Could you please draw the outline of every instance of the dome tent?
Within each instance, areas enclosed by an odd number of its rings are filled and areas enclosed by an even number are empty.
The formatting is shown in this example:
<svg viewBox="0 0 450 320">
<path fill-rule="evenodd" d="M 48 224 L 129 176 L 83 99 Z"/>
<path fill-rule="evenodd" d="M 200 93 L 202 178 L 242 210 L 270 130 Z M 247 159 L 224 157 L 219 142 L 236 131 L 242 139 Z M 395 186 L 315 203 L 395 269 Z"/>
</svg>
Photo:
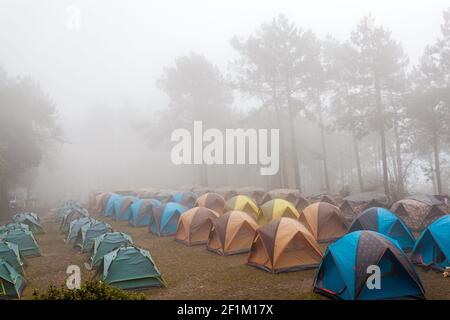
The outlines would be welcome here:
<svg viewBox="0 0 450 320">
<path fill-rule="evenodd" d="M 148 226 L 151 221 L 152 211 L 154 207 L 161 206 L 161 201 L 154 199 L 139 199 L 134 201 L 131 207 L 131 212 L 130 217 L 129 224 L 134 227 L 139 227 Z"/>
<path fill-rule="evenodd" d="M 82 217 L 71 222 L 69 228 L 68 234 L 66 240 L 67 243 L 74 243 L 76 240 L 78 236 L 79 231 L 81 230 L 82 226 L 89 223 L 94 220 L 94 219 L 87 217 Z"/>
<path fill-rule="evenodd" d="M 305 225 L 317 241 L 322 242 L 327 242 L 336 240 L 346 234 L 347 228 L 346 221 L 339 208 L 326 202 L 317 202 L 306 207 L 300 214 L 299 221 Z"/>
<path fill-rule="evenodd" d="M 176 231 L 175 236 L 175 240 L 189 246 L 194 245 L 199 245 L 204 244 L 207 242 L 209 234 L 213 221 L 219 217 L 219 214 L 210 209 L 203 207 L 196 207 L 191 209 L 184 212 L 180 217 Z"/>
<path fill-rule="evenodd" d="M 107 203 L 112 194 L 111 192 L 103 192 L 96 196 L 95 201 L 95 213 L 99 214 L 103 214 Z"/>
<path fill-rule="evenodd" d="M 88 211 L 80 205 L 81 204 L 70 202 L 65 203 L 62 207 L 58 209 L 54 219 L 55 222 L 60 222 L 69 214 L 73 211 L 77 211 L 83 215 L 83 216 L 87 216 L 88 215 Z"/>
<path fill-rule="evenodd" d="M 151 222 L 149 226 L 150 232 L 159 236 L 166 236 L 175 235 L 179 219 L 181 214 L 186 211 L 185 207 L 177 203 L 170 202 L 164 205 L 155 208 L 152 212 Z"/>
<path fill-rule="evenodd" d="M 421 201 L 414 199 L 404 199 L 399 201 L 398 201 L 392 205 L 391 210 L 393 212 L 398 216 L 402 218 L 405 223 L 411 231 L 420 231 L 424 230 L 427 226 L 437 219 L 447 214 L 447 213 L 442 206 L 432 204 Z"/>
<path fill-rule="evenodd" d="M 97 277 L 101 280 L 110 285 L 123 289 L 142 289 L 152 287 L 160 287 L 165 286 L 164 281 L 151 256 L 147 250 L 142 249 L 132 246 L 125 247 L 121 247 L 105 255 L 104 256 L 97 270 Z"/>
<path fill-rule="evenodd" d="M 450 265 L 450 215 L 445 215 L 432 223 L 423 231 L 417 240 L 411 254 L 411 261 L 416 264 L 423 266 L 432 268 L 441 271 Z"/>
<path fill-rule="evenodd" d="M 75 220 L 82 218 L 89 217 L 89 213 L 85 210 L 71 210 L 62 220 L 60 228 L 60 230 L 63 234 L 67 234 L 69 231 L 71 223 Z"/>
<path fill-rule="evenodd" d="M 254 237 L 259 226 L 254 219 L 247 213 L 240 211 L 229 211 L 214 221 L 208 238 L 207 249 L 220 255 L 229 255 L 249 252 L 253 242 Z"/>
<path fill-rule="evenodd" d="M 258 219 L 258 224 L 262 225 L 274 219 L 284 217 L 288 217 L 298 219 L 300 215 L 296 208 L 295 208 L 293 204 L 286 200 L 282 199 L 274 199 L 264 203 L 261 207 L 261 214 Z"/>
<path fill-rule="evenodd" d="M 5 225 L 0 226 L 0 233 L 5 232 L 11 230 L 20 229 L 18 230 L 30 231 L 29 226 L 25 224 L 13 222 L 14 223 L 9 223 Z"/>
<path fill-rule="evenodd" d="M 104 216 L 111 217 L 114 215 L 115 205 L 116 201 L 117 201 L 122 197 L 118 194 L 114 193 L 110 195 L 106 203 L 103 213 Z"/>
<path fill-rule="evenodd" d="M 94 243 L 95 238 L 104 234 L 113 231 L 110 225 L 106 223 L 99 221 L 95 220 L 91 220 L 91 221 L 83 225 L 79 231 L 76 239 L 74 245 L 75 248 L 79 248 L 82 253 L 88 252 L 92 250 Z"/>
<path fill-rule="evenodd" d="M 38 217 L 35 213 L 18 213 L 13 216 L 13 221 L 18 223 L 22 223 L 28 225 L 33 234 L 40 234 L 44 233 L 44 231 L 40 223 L 40 221 Z"/>
<path fill-rule="evenodd" d="M 23 265 L 23 263 L 18 246 L 16 244 L 2 240 L 0 240 L 0 259 L 2 259 L 9 263 L 14 269 L 22 275 L 24 274 Z"/>
<path fill-rule="evenodd" d="M 197 196 L 194 192 L 188 191 L 181 191 L 177 192 L 172 195 L 171 202 L 175 202 L 180 204 L 186 207 L 187 208 L 193 208 L 195 204 L 197 197 Z"/>
<path fill-rule="evenodd" d="M 20 253 L 23 257 L 27 257 L 40 256 L 41 254 L 37 243 L 31 231 L 23 229 L 11 229 L 5 232 L 0 233 L 0 240 L 2 240 L 13 243 L 17 245 Z"/>
<path fill-rule="evenodd" d="M 283 217 L 283 218 L 273 220 L 262 227 L 256 230 L 256 235 L 253 242 L 248 259 L 248 264 L 273 273 L 292 271 L 314 268 L 318 266 L 323 256 L 321 249 L 311 233 L 298 220 Z"/>
<path fill-rule="evenodd" d="M 104 255 L 119 248 L 123 246 L 132 246 L 133 242 L 131 237 L 125 233 L 121 232 L 110 232 L 101 235 L 94 240 L 94 244 L 93 251 L 92 255 L 89 260 L 89 269 L 96 267 L 100 264 L 102 259 Z"/>
<path fill-rule="evenodd" d="M 413 236 L 403 221 L 393 213 L 384 208 L 374 207 L 364 211 L 354 220 L 349 228 L 348 233 L 360 230 L 369 230 L 378 232 L 396 240 L 404 251 L 409 251 L 413 248 L 415 241 Z"/>
<path fill-rule="evenodd" d="M 23 290 L 25 286 L 25 281 L 22 275 L 17 272 L 8 262 L 0 258 L 0 297 L 19 298 L 21 297 Z"/>
<path fill-rule="evenodd" d="M 296 189 L 274 189 L 267 192 L 262 199 L 261 203 L 263 203 L 276 199 L 282 199 L 288 201 L 293 204 L 296 208 L 297 210 L 301 210 L 306 207 L 310 204 L 308 200 L 301 196 L 300 190 Z"/>
<path fill-rule="evenodd" d="M 21 222 L 27 218 L 31 218 L 35 222 L 39 223 L 41 222 L 39 217 L 36 213 L 32 212 L 21 212 L 23 213 L 18 213 L 13 216 L 13 221 L 16 222 Z M 16 221 L 17 220 L 19 221 Z"/>
<path fill-rule="evenodd" d="M 314 282 L 314 291 L 332 298 L 347 300 L 366 300 L 412 298 L 424 298 L 425 291 L 420 279 L 413 266 L 395 240 L 376 232 L 370 231 L 355 231 L 345 236 L 329 246 L 319 267 Z M 381 289 L 371 290 L 366 285 L 369 275 L 367 268 L 372 265 L 379 266 L 381 273 Z"/>
<path fill-rule="evenodd" d="M 258 206 L 250 197 L 241 195 L 236 195 L 238 196 L 233 197 L 226 202 L 226 211 L 234 211 L 232 210 L 242 211 L 247 213 L 252 216 L 257 220 L 258 219 L 260 214 L 260 210 Z"/>
<path fill-rule="evenodd" d="M 219 194 L 211 192 L 204 194 L 197 198 L 195 205 L 195 206 L 204 207 L 211 209 L 220 214 L 223 214 L 225 211 L 225 199 Z"/>
<path fill-rule="evenodd" d="M 114 212 L 112 216 L 113 220 L 120 221 L 128 221 L 130 220 L 131 212 L 131 207 L 136 198 L 132 196 L 121 196 L 117 198 L 116 197 L 114 204 Z"/>
<path fill-rule="evenodd" d="M 160 190 L 155 194 L 154 198 L 163 203 L 171 202 L 169 201 L 172 199 L 173 193 L 171 190 Z"/>
<path fill-rule="evenodd" d="M 249 197 L 258 205 L 264 202 L 261 200 L 263 199 L 266 193 L 264 189 L 263 188 L 255 187 L 248 186 L 248 187 L 237 188 L 237 193 L 240 195 L 244 195 Z"/>
</svg>

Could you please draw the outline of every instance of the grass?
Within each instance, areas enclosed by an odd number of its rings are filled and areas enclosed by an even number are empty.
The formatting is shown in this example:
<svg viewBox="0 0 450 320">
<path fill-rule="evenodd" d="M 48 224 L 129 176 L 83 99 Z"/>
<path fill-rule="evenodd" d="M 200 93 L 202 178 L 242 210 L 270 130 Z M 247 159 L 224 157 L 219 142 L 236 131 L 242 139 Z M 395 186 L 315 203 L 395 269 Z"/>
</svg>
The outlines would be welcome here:
<svg viewBox="0 0 450 320">
<path fill-rule="evenodd" d="M 148 299 L 259 299 L 265 300 L 282 299 L 326 299 L 312 292 L 312 287 L 315 270 L 310 270 L 278 274 L 272 274 L 246 265 L 247 254 L 224 257 L 215 254 L 206 250 L 204 246 L 187 247 L 174 241 L 173 237 L 158 237 L 148 233 L 147 228 L 132 228 L 124 222 L 115 222 L 105 218 L 100 218 L 113 226 L 114 230 L 125 232 L 131 235 L 136 245 L 144 248 L 150 251 L 157 266 L 168 284 L 168 288 L 155 288 L 143 291 Z M 63 241 L 63 235 L 59 233 L 58 226 L 49 216 L 41 218 L 46 234 L 36 236 L 42 252 L 42 257 L 31 258 L 27 259 L 26 275 L 27 285 L 23 295 L 23 299 L 32 299 L 33 288 L 44 290 L 51 284 L 58 286 L 66 282 L 66 271 L 67 266 L 73 264 L 79 265 L 82 271 L 82 282 L 91 279 L 94 273 L 85 269 L 83 263 L 88 260 L 89 254 L 80 254 Z M 450 278 L 445 278 L 439 273 L 418 269 L 426 289 L 428 299 L 450 299 Z"/>
</svg>

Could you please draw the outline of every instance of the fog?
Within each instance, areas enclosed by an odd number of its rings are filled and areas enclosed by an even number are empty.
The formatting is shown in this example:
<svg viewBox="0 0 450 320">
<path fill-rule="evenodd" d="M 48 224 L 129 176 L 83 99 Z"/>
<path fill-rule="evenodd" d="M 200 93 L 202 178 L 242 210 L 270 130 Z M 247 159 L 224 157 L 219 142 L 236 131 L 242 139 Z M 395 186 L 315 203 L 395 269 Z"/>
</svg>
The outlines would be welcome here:
<svg viewBox="0 0 450 320">
<path fill-rule="evenodd" d="M 247 38 L 264 23 L 281 14 L 303 29 L 313 31 L 318 38 L 323 39 L 329 34 L 342 41 L 347 40 L 363 16 L 370 13 L 378 24 L 392 31 L 392 38 L 401 43 L 410 60 L 409 68 L 417 63 L 426 46 L 435 42 L 441 33 L 442 12 L 449 7 L 448 0 L 420 1 L 354 0 L 278 1 L 235 0 L 219 1 L 202 0 L 178 1 L 122 1 L 100 0 L 72 1 L 0 0 L 0 63 L 10 77 L 30 76 L 37 80 L 56 106 L 58 122 L 63 131 L 64 142 L 39 164 L 32 186 L 32 194 L 37 197 L 57 199 L 70 198 L 84 198 L 90 190 L 151 187 L 174 188 L 184 185 L 201 184 L 191 167 L 171 165 L 169 149 L 152 141 L 148 130 L 156 121 L 160 126 L 159 116 L 167 107 L 170 98 L 155 84 L 163 76 L 165 67 L 173 67 L 176 58 L 193 53 L 201 54 L 216 66 L 226 78 L 231 77 L 232 69 L 230 63 L 239 56 L 230 44 L 232 37 Z M 251 168 L 243 177 L 241 171 L 212 168 L 209 184 L 213 186 L 230 185 L 258 185 L 267 188 L 267 178 L 257 176 L 257 168 Z M 234 90 L 232 109 L 244 113 L 258 106 L 259 102 Z M 415 191 L 433 192 L 432 188 L 419 164 L 414 169 Z M 79 28 L 70 25 L 71 11 L 75 9 L 80 13 Z M 316 193 L 323 191 L 317 181 L 311 181 L 305 192 Z M 337 192 L 344 185 L 331 173 L 332 191 Z M 345 134 L 337 136 L 330 133 L 328 144 L 336 146 Z M 300 129 L 313 136 L 316 128 L 308 130 L 306 122 Z M 172 125 L 168 120 L 166 137 L 160 139 L 169 139 Z M 354 167 L 344 159 L 332 161 L 331 167 L 340 161 Z M 293 186 L 290 180 L 285 187 Z M 320 162 L 317 166 L 320 173 Z"/>
</svg>

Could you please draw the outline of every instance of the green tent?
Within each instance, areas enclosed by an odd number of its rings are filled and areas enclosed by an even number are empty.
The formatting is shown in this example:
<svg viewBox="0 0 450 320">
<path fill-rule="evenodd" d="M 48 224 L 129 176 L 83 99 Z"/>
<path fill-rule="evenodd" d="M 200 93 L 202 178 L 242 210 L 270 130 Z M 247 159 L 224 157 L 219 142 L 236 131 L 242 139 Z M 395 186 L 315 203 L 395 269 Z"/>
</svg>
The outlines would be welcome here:
<svg viewBox="0 0 450 320">
<path fill-rule="evenodd" d="M 56 210 L 56 213 L 54 217 L 54 221 L 57 222 L 61 222 L 67 215 L 73 211 L 78 211 L 83 214 L 81 215 L 87 216 L 89 215 L 87 210 L 81 206 L 81 204 L 72 201 L 68 201 Z"/>
<path fill-rule="evenodd" d="M 9 223 L 5 225 L 0 226 L 0 233 L 2 233 L 10 230 L 17 229 L 28 231 L 30 231 L 28 224 L 27 226 L 26 224 L 13 222 L 14 223 Z"/>
<path fill-rule="evenodd" d="M 21 257 L 18 246 L 16 244 L 2 240 L 0 240 L 0 259 L 2 259 L 9 263 L 14 269 L 22 275 L 24 274 L 22 258 Z"/>
<path fill-rule="evenodd" d="M 110 225 L 106 223 L 96 220 L 92 219 L 89 223 L 83 225 L 78 233 L 75 243 L 74 247 L 79 248 L 82 253 L 91 251 L 94 245 L 94 240 L 99 236 L 112 231 L 112 229 Z"/>
<path fill-rule="evenodd" d="M 9 263 L 4 260 L 0 258 L 0 297 L 20 298 L 21 295 L 25 286 L 25 280 Z"/>
<path fill-rule="evenodd" d="M 66 235 L 69 231 L 71 223 L 76 220 L 82 218 L 88 218 L 89 216 L 88 212 L 85 210 L 72 209 L 62 220 L 60 228 L 60 231 Z"/>
<path fill-rule="evenodd" d="M 105 255 L 97 271 L 97 276 L 101 280 L 110 285 L 123 289 L 142 289 L 152 287 L 161 287 L 166 285 L 150 254 L 147 250 L 142 249 L 132 246 L 128 246 L 126 247 L 121 247 Z"/>
<path fill-rule="evenodd" d="M 78 236 L 79 232 L 84 225 L 89 223 L 94 219 L 92 219 L 88 217 L 82 217 L 71 222 L 69 227 L 68 234 L 66 241 L 66 242 L 71 243 L 75 243 L 76 240 Z"/>
<path fill-rule="evenodd" d="M 0 233 L 0 240 L 4 240 L 15 244 L 18 246 L 20 254 L 24 257 L 40 256 L 41 254 L 37 243 L 34 237 L 32 232 L 28 230 L 18 229 L 11 229 L 5 232 Z"/>
<path fill-rule="evenodd" d="M 44 233 L 43 227 L 41 226 L 39 217 L 34 213 L 19 213 L 13 216 L 13 221 L 17 223 L 20 223 L 28 225 L 33 234 L 40 234 Z"/>
<path fill-rule="evenodd" d="M 56 214 L 54 217 L 54 222 L 61 222 L 67 214 L 69 214 L 72 209 L 72 207 L 68 206 L 64 206 L 58 209 L 57 208 Z"/>
<path fill-rule="evenodd" d="M 119 248 L 123 246 L 129 246 L 133 245 L 132 238 L 128 235 L 124 233 L 120 232 L 112 232 L 101 235 L 94 240 L 94 246 L 92 255 L 89 260 L 89 264 L 87 264 L 88 270 L 99 266 L 104 255 Z"/>
</svg>

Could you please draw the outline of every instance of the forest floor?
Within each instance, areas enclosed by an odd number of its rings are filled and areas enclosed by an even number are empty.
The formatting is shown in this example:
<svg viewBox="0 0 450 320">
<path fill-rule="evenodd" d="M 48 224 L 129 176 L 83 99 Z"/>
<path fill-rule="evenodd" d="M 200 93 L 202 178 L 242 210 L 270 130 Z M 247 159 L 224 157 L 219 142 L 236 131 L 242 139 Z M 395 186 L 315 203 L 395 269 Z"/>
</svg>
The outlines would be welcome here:
<svg viewBox="0 0 450 320">
<path fill-rule="evenodd" d="M 260 299 L 264 300 L 281 299 L 324 299 L 323 297 L 312 292 L 315 270 L 310 270 L 278 274 L 272 274 L 246 265 L 247 254 L 224 257 L 215 254 L 206 250 L 204 246 L 187 247 L 174 241 L 173 237 L 158 237 L 148 233 L 147 228 L 132 228 L 124 222 L 115 222 L 108 219 L 101 218 L 112 225 L 113 229 L 127 233 L 131 235 L 136 245 L 149 250 L 157 266 L 167 283 L 168 288 L 153 288 L 142 292 L 150 299 Z M 89 254 L 80 254 L 69 245 L 64 242 L 63 236 L 59 231 L 59 225 L 53 222 L 51 216 L 42 216 L 41 220 L 46 234 L 36 236 L 43 256 L 26 259 L 27 265 L 25 269 L 27 285 L 23 295 L 23 299 L 31 299 L 34 288 L 43 291 L 51 284 L 58 286 L 63 285 L 67 279 L 66 268 L 70 265 L 78 265 L 82 271 L 82 282 L 94 277 L 94 271 L 87 271 L 83 264 L 89 258 Z M 450 278 L 443 278 L 442 274 L 431 271 L 418 270 L 425 286 L 428 299 L 450 299 Z"/>
</svg>

